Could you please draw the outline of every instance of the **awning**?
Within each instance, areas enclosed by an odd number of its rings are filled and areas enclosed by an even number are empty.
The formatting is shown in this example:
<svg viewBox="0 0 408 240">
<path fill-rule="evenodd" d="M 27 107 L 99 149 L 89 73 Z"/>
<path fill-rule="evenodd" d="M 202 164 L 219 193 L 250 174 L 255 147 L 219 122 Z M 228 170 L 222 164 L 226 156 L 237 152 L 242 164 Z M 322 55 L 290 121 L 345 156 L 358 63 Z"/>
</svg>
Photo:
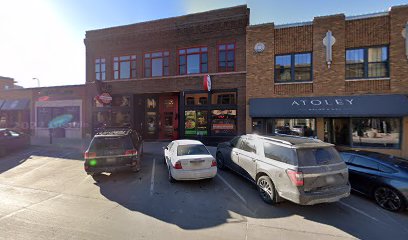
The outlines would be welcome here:
<svg viewBox="0 0 408 240">
<path fill-rule="evenodd" d="M 5 101 L 1 108 L 2 112 L 4 110 L 24 110 L 28 109 L 30 100 L 28 99 L 19 99 L 15 100 L 5 100 Z"/>
<path fill-rule="evenodd" d="M 408 95 L 367 95 L 365 96 L 339 96 L 317 97 L 278 98 L 258 98 L 249 100 L 249 112 L 251 117 L 280 117 L 284 118 L 291 117 L 384 117 L 393 116 L 397 117 L 404 116 L 408 116 Z"/>
</svg>

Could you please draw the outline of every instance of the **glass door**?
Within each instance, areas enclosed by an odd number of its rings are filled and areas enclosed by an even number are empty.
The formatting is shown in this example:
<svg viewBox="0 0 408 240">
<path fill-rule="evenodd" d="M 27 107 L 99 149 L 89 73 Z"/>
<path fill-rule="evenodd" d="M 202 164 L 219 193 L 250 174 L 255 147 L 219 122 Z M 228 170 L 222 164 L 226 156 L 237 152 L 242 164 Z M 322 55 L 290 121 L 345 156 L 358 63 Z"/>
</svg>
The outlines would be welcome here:
<svg viewBox="0 0 408 240">
<path fill-rule="evenodd" d="M 160 104 L 159 111 L 160 115 L 159 130 L 159 138 L 162 139 L 177 139 L 178 137 L 178 97 L 176 96 L 160 96 L 159 101 L 159 106 Z"/>
</svg>

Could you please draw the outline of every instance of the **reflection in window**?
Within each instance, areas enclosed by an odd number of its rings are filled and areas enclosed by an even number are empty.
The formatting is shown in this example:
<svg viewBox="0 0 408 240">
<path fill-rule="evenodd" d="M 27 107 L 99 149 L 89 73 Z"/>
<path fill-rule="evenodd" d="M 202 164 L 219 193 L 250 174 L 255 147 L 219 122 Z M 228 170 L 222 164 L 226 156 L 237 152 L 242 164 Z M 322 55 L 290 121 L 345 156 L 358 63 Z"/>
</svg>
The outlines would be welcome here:
<svg viewBox="0 0 408 240">
<path fill-rule="evenodd" d="M 291 54 L 285 55 L 275 56 L 275 79 L 277 82 L 298 81 L 308 81 L 312 80 L 312 66 L 311 68 L 312 54 L 310 53 L 299 53 L 297 54 Z"/>
<path fill-rule="evenodd" d="M 95 59 L 95 80 L 106 80 L 106 59 L 104 58 L 99 58 Z"/>
<path fill-rule="evenodd" d="M 179 74 L 182 75 L 186 74 L 207 73 L 208 71 L 208 48 L 206 47 L 200 47 L 202 48 L 197 48 L 183 49 L 179 50 Z"/>
<path fill-rule="evenodd" d="M 130 56 L 126 56 L 114 57 L 114 79 L 123 79 L 136 78 L 136 58 L 135 54 Z"/>
<path fill-rule="evenodd" d="M 388 47 L 384 46 L 385 47 L 364 48 L 354 49 L 350 49 L 346 50 L 346 79 L 364 78 L 379 77 L 388 77 L 389 75 L 388 67 L 389 63 L 388 58 Z"/>
<path fill-rule="evenodd" d="M 208 93 L 198 93 L 196 94 L 186 94 L 185 97 L 186 100 L 185 104 L 188 105 L 204 105 L 208 104 Z"/>
<path fill-rule="evenodd" d="M 235 43 L 230 43 L 232 44 L 223 44 L 218 46 L 218 71 L 221 72 L 227 72 L 234 71 L 235 69 Z"/>
<path fill-rule="evenodd" d="M 401 120 L 400 118 L 352 118 L 352 126 L 353 130 L 352 134 L 353 146 L 385 147 L 386 148 L 396 148 L 400 147 Z"/>
<path fill-rule="evenodd" d="M 275 119 L 275 133 L 280 134 L 292 135 L 310 137 L 316 136 L 315 125 L 315 119 Z"/>
<path fill-rule="evenodd" d="M 228 104 L 236 104 L 236 92 L 223 92 L 221 93 L 213 93 L 212 96 L 212 104 L 217 104 L 221 105 Z"/>
<path fill-rule="evenodd" d="M 212 117 L 211 128 L 212 134 L 217 135 L 232 135 L 236 134 L 237 126 L 237 114 L 236 110 L 213 110 L 211 111 Z"/>
<path fill-rule="evenodd" d="M 147 53 L 144 55 L 144 73 L 145 77 L 149 77 L 168 76 L 169 74 L 169 53 L 170 52 L 166 51 L 165 52 L 161 52 Z"/>
</svg>

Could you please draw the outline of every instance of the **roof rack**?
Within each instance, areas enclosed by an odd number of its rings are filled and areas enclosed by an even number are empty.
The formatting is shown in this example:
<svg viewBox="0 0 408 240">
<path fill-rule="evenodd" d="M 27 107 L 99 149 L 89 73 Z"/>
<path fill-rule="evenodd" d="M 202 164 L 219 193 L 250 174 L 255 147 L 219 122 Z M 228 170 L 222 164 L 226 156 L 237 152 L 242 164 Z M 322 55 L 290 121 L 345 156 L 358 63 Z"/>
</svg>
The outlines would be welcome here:
<svg viewBox="0 0 408 240">
<path fill-rule="evenodd" d="M 275 136 L 291 137 L 295 138 L 304 139 L 314 140 L 316 142 L 323 142 L 323 141 L 317 138 L 311 137 L 298 136 L 296 135 L 282 134 L 277 133 L 272 136 Z"/>
<path fill-rule="evenodd" d="M 103 127 L 105 128 L 97 129 L 96 132 L 95 136 L 96 135 L 100 136 L 105 135 L 125 135 L 129 134 L 132 130 L 131 128 L 109 127 Z"/>
</svg>

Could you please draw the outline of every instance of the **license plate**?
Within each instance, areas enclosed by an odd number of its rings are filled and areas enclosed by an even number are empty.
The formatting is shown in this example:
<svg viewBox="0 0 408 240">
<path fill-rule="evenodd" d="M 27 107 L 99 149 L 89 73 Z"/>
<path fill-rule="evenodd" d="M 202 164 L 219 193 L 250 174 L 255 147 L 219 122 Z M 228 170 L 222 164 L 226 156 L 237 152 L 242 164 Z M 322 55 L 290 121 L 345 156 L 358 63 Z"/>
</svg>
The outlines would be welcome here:
<svg viewBox="0 0 408 240">
<path fill-rule="evenodd" d="M 326 178 L 326 182 L 329 184 L 333 184 L 335 182 L 335 178 L 332 176 L 327 176 Z"/>
<path fill-rule="evenodd" d="M 193 160 L 195 161 L 190 161 L 190 163 L 197 164 L 202 163 L 206 160 Z"/>
<path fill-rule="evenodd" d="M 112 163 L 115 162 L 115 158 L 108 158 L 106 159 L 108 163 Z"/>
</svg>

